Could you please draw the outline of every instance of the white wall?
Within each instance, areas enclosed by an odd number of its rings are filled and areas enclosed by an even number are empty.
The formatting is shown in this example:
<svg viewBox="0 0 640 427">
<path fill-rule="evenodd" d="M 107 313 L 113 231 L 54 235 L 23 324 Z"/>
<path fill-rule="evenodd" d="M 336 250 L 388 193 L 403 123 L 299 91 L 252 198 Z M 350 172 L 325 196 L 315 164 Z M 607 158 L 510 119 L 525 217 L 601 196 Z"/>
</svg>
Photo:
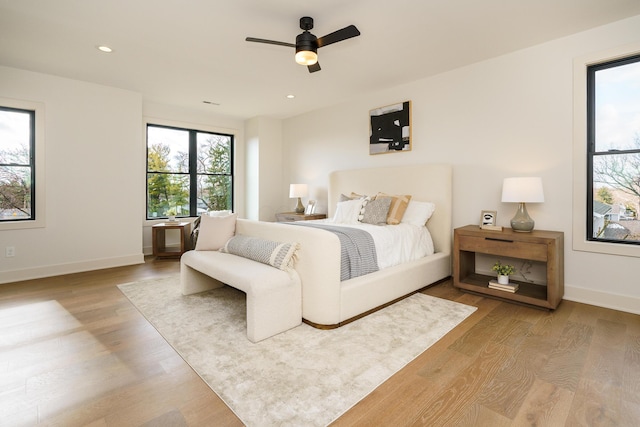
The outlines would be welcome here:
<svg viewBox="0 0 640 427">
<path fill-rule="evenodd" d="M 236 211 L 243 215 L 245 206 L 244 121 L 143 101 L 141 94 L 115 88 L 0 66 L 0 97 L 43 103 L 45 108 L 46 186 L 46 211 L 37 213 L 46 215 L 46 226 L 42 228 L 0 231 L 0 283 L 138 263 L 143 262 L 143 254 L 151 254 L 151 226 L 155 221 L 145 221 L 145 151 L 144 118 L 187 125 L 235 134 L 235 190 L 234 199 Z M 15 246 L 17 256 L 10 258 L 4 257 L 5 246 Z"/>
<path fill-rule="evenodd" d="M 144 183 L 141 179 L 144 175 L 139 166 L 143 160 L 139 144 L 142 137 L 142 100 L 139 94 L 123 90 L 4 67 L 0 67 L 0 94 L 4 97 L 43 103 L 45 111 L 45 152 L 46 212 L 36 212 L 46 215 L 46 226 L 42 228 L 0 231 L 0 283 L 31 278 L 142 262 L 142 224 L 140 220 L 144 210 Z M 16 256 L 11 258 L 4 257 L 5 246 L 15 246 Z"/>
<path fill-rule="evenodd" d="M 543 178 L 546 203 L 528 206 L 537 228 L 563 231 L 565 235 L 565 298 L 640 313 L 640 290 L 637 277 L 640 258 L 601 255 L 577 251 L 572 249 L 572 146 L 573 58 L 640 40 L 640 16 L 398 87 L 373 93 L 358 100 L 285 120 L 283 154 L 286 176 L 292 182 L 305 182 L 310 185 L 311 197 L 319 200 L 319 211 L 326 211 L 327 174 L 332 170 L 421 163 L 450 163 L 454 165 L 454 227 L 479 222 L 480 210 L 498 210 L 498 225 L 508 226 L 517 206 L 500 202 L 502 179 L 511 176 L 537 175 Z M 406 100 L 412 100 L 412 151 L 372 156 L 368 154 L 368 110 Z"/>
<path fill-rule="evenodd" d="M 247 180 L 245 189 L 247 206 L 246 217 L 253 220 L 274 221 L 276 212 L 280 212 L 284 209 L 280 202 L 280 196 L 283 190 L 282 147 L 282 120 L 263 117 L 256 117 L 245 122 L 246 144 L 246 174 Z"/>
</svg>

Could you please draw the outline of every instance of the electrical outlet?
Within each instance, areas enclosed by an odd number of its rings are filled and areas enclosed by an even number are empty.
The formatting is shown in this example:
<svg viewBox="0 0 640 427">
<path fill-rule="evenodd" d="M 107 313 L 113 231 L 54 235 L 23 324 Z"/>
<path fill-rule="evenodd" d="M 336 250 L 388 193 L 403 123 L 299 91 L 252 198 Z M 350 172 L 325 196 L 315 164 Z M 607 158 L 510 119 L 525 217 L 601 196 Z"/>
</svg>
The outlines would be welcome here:
<svg viewBox="0 0 640 427">
<path fill-rule="evenodd" d="M 7 246 L 5 250 L 5 257 L 14 257 L 15 255 L 15 247 L 13 246 Z"/>
</svg>

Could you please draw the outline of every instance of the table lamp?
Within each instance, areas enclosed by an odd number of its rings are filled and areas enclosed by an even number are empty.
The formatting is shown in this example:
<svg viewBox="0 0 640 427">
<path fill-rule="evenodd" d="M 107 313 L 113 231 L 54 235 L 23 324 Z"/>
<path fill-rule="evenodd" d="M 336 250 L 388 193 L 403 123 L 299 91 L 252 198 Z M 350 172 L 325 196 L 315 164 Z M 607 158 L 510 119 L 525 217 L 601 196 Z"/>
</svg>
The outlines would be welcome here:
<svg viewBox="0 0 640 427">
<path fill-rule="evenodd" d="M 295 209 L 295 213 L 304 213 L 305 209 L 301 201 L 301 197 L 306 197 L 308 194 L 308 188 L 307 184 L 290 184 L 290 193 L 289 198 L 297 198 L 297 205 Z"/>
<path fill-rule="evenodd" d="M 515 215 L 510 221 L 511 227 L 514 231 L 521 232 L 531 232 L 534 227 L 534 221 L 528 214 L 525 203 L 539 203 L 544 202 L 544 197 L 541 177 L 515 177 L 511 178 L 505 178 L 503 182 L 502 197 L 502 202 L 520 203 Z"/>
</svg>

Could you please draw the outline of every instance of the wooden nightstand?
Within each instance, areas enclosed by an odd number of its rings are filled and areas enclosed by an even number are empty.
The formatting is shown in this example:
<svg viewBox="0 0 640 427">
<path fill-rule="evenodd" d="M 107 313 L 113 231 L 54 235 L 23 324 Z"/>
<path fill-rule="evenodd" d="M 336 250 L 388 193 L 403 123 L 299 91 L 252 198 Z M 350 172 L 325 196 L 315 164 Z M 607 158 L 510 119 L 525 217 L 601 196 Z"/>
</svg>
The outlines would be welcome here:
<svg viewBox="0 0 640 427">
<path fill-rule="evenodd" d="M 179 222 L 174 224 L 170 223 L 160 223 L 152 226 L 152 239 L 153 255 L 159 258 L 179 258 L 187 249 L 186 239 L 190 234 L 191 222 Z M 166 230 L 174 230 L 174 229 L 179 231 L 179 245 L 174 246 L 166 246 Z"/>
<path fill-rule="evenodd" d="M 454 229 L 453 269 L 454 279 L 454 286 L 465 291 L 481 294 L 487 296 L 549 309 L 555 309 L 562 299 L 564 292 L 564 234 L 561 232 L 537 230 L 527 233 L 516 232 L 509 228 L 498 231 L 490 231 L 481 229 L 476 224 Z M 485 254 L 526 260 L 543 263 L 546 268 L 546 285 L 542 285 L 513 280 L 509 281 L 519 285 L 518 291 L 514 293 L 488 288 L 488 282 L 496 277 L 476 273 L 475 264 L 476 254 Z"/>
<path fill-rule="evenodd" d="M 293 212 L 284 212 L 282 213 L 276 213 L 276 222 L 283 222 L 302 221 L 323 219 L 327 218 L 326 214 L 301 214 Z"/>
</svg>

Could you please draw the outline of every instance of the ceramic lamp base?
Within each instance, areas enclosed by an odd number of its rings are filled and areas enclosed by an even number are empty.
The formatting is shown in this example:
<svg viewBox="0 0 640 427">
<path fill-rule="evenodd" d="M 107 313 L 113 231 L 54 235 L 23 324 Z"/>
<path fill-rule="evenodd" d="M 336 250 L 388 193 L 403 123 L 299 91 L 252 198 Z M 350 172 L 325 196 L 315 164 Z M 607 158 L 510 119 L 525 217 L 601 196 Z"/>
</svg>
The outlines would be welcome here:
<svg viewBox="0 0 640 427">
<path fill-rule="evenodd" d="M 297 199 L 297 204 L 295 210 L 296 213 L 304 213 L 305 209 L 301 201 L 301 199 L 299 196 Z"/>
<path fill-rule="evenodd" d="M 519 203 L 518 209 L 514 217 L 510 220 L 511 227 L 514 231 L 519 232 L 530 232 L 533 230 L 535 222 L 528 214 L 525 203 Z"/>
</svg>

